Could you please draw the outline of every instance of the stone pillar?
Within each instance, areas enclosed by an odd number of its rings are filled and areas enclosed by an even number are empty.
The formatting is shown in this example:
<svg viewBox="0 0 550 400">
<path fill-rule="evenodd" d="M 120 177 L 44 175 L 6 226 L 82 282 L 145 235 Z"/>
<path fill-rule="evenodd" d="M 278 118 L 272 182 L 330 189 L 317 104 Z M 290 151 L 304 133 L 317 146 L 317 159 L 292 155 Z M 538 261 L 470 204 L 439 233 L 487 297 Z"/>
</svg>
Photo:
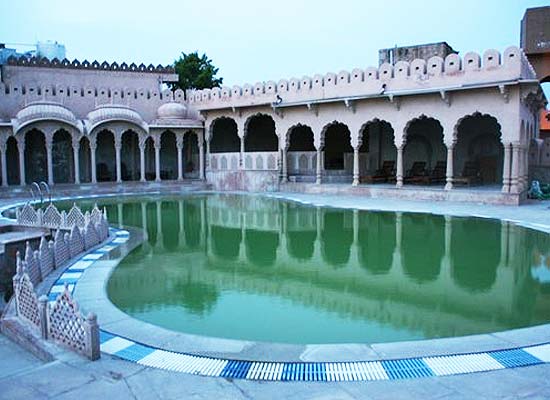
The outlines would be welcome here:
<svg viewBox="0 0 550 400">
<path fill-rule="evenodd" d="M 204 157 L 204 168 L 209 171 L 210 171 L 210 140 L 207 140 L 206 143 L 206 153 Z"/>
<path fill-rule="evenodd" d="M 198 134 L 199 142 L 199 179 L 204 180 L 205 178 L 204 157 L 205 159 L 204 149 L 204 145 L 201 137 Z"/>
<path fill-rule="evenodd" d="M 183 135 L 179 135 L 176 137 L 177 155 L 178 171 L 178 175 L 177 180 L 182 181 L 183 179 L 183 169 L 182 165 L 183 161 L 182 159 L 183 145 Z"/>
<path fill-rule="evenodd" d="M 512 143 L 512 164 L 511 168 L 510 191 L 512 193 L 519 193 L 519 172 L 520 164 L 519 166 L 520 160 L 519 161 L 520 153 L 520 148 L 519 143 Z"/>
<path fill-rule="evenodd" d="M 528 185 L 528 177 L 527 173 L 528 169 L 528 165 L 527 161 L 528 159 L 527 146 L 522 146 L 521 153 L 521 189 L 522 191 L 526 189 Z"/>
<path fill-rule="evenodd" d="M 504 151 L 503 167 L 502 190 L 503 193 L 507 193 L 510 192 L 510 181 L 511 159 L 511 143 L 503 143 Z"/>
<path fill-rule="evenodd" d="M 41 339 L 47 340 L 49 335 L 49 331 L 48 304 L 48 298 L 45 294 L 39 297 L 38 302 L 39 316 L 41 332 Z"/>
<path fill-rule="evenodd" d="M 18 140 L 19 162 L 19 169 L 20 185 L 23 186 L 26 184 L 25 169 L 25 142 L 24 135 L 22 139 L 23 140 Z"/>
<path fill-rule="evenodd" d="M 79 142 L 75 142 L 77 143 L 73 143 L 73 150 L 74 170 L 74 180 L 75 184 L 80 184 L 80 172 L 79 151 Z"/>
<path fill-rule="evenodd" d="M 140 179 L 141 183 L 146 181 L 145 172 L 145 156 L 146 140 L 141 140 L 139 141 L 140 161 Z"/>
<path fill-rule="evenodd" d="M 449 190 L 453 189 L 454 166 L 454 149 L 455 143 L 454 143 L 447 145 L 447 152 L 446 175 L 446 181 L 445 190 Z"/>
<path fill-rule="evenodd" d="M 155 161 L 155 179 L 156 183 L 161 181 L 160 172 L 160 153 L 161 147 L 160 138 L 155 138 L 159 140 L 154 141 Z"/>
<path fill-rule="evenodd" d="M 116 169 L 116 182 L 120 183 L 121 181 L 122 183 L 121 170 L 121 141 L 119 136 L 118 133 L 115 133 L 115 149 Z"/>
<path fill-rule="evenodd" d="M 360 173 L 359 168 L 359 145 L 354 148 L 353 169 L 353 177 L 352 186 L 357 186 L 359 183 L 359 177 Z"/>
<path fill-rule="evenodd" d="M 400 189 L 403 185 L 403 174 L 404 176 L 403 167 L 403 151 L 404 145 L 400 145 L 402 146 L 397 147 L 397 157 L 396 178 L 396 187 Z"/>
<path fill-rule="evenodd" d="M 48 185 L 52 186 L 54 184 L 53 173 L 53 166 L 52 145 L 52 140 L 50 135 L 45 135 L 46 137 L 45 144 L 46 148 L 47 162 L 47 172 L 48 178 L 47 176 Z"/>
<path fill-rule="evenodd" d="M 287 160 L 288 155 L 286 146 L 281 150 L 282 152 L 282 167 L 281 182 L 284 183 L 288 182 L 288 158 Z"/>
<path fill-rule="evenodd" d="M 245 167 L 244 157 L 245 153 L 244 141 L 244 137 L 240 137 L 240 150 L 239 161 L 240 169 L 244 169 Z"/>
<path fill-rule="evenodd" d="M 2 185 L 4 187 L 8 186 L 7 169 L 6 149 L 7 147 L 5 140 L 4 142 L 0 144 L 0 161 Z"/>
<path fill-rule="evenodd" d="M 528 173 L 529 167 L 529 145 L 527 144 L 524 148 L 523 158 L 524 162 L 523 167 L 524 165 L 523 172 L 524 186 L 524 190 L 527 190 L 529 187 L 529 177 Z"/>
<path fill-rule="evenodd" d="M 92 313 L 89 313 L 84 324 L 85 328 L 86 336 L 86 356 L 92 361 L 98 360 L 100 357 L 100 340 L 99 327 L 96 314 Z"/>
<path fill-rule="evenodd" d="M 97 177 L 96 156 L 96 152 L 97 146 L 95 138 L 91 138 L 90 141 L 90 145 L 91 165 L 91 181 L 93 184 L 97 183 Z"/>
<path fill-rule="evenodd" d="M 320 147 L 317 149 L 316 166 L 316 184 L 321 184 L 322 182 L 322 161 L 324 154 Z"/>
</svg>

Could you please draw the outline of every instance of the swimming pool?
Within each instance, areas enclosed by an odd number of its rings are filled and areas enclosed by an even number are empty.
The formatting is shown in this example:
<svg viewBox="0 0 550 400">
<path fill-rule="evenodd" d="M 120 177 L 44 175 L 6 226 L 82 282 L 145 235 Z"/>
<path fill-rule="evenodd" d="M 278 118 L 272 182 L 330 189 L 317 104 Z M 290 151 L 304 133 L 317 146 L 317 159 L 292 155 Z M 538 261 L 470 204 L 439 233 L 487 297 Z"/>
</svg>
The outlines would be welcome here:
<svg viewBox="0 0 550 400">
<path fill-rule="evenodd" d="M 169 329 L 209 336 L 246 340 L 291 343 L 371 343 L 467 335 L 541 324 L 548 321 L 549 277 L 547 263 L 548 235 L 501 221 L 475 218 L 447 217 L 425 214 L 357 211 L 307 206 L 287 201 L 255 196 L 210 194 L 176 197 L 105 199 L 97 202 L 106 206 L 111 223 L 145 228 L 147 240 L 127 256 L 115 270 L 108 284 L 109 298 L 122 310 L 135 318 Z"/>
</svg>

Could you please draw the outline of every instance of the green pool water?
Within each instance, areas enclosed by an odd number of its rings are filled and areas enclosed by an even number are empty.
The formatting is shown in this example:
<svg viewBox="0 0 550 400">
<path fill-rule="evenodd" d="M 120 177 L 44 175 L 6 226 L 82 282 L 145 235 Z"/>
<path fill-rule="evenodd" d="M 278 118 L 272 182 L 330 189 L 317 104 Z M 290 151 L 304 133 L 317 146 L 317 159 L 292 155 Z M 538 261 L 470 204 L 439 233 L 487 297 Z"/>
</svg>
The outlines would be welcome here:
<svg viewBox="0 0 550 400">
<path fill-rule="evenodd" d="M 410 213 L 372 212 L 313 207 L 265 197 L 211 194 L 176 198 L 128 198 L 121 200 L 102 199 L 98 203 L 107 207 L 109 219 L 114 226 L 144 227 L 148 239 L 127 256 L 115 270 L 108 283 L 108 295 L 114 304 L 133 317 L 170 329 L 193 334 L 245 340 L 294 343 L 369 343 L 455 336 L 491 332 L 545 323 L 550 320 L 550 235 L 500 221 Z"/>
</svg>

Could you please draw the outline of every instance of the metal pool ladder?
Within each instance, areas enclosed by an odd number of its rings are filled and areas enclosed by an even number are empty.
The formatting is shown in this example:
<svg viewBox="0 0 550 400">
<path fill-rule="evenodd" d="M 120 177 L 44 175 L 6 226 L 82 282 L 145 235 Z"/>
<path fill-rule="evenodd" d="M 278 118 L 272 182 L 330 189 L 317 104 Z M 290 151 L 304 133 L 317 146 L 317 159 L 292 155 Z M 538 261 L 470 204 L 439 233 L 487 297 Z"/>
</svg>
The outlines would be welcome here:
<svg viewBox="0 0 550 400">
<path fill-rule="evenodd" d="M 32 182 L 30 190 L 31 195 L 33 199 L 33 201 L 36 201 L 38 196 L 40 200 L 40 206 L 42 207 L 44 200 L 44 194 L 48 194 L 49 201 L 51 204 L 51 190 L 48 184 L 44 181 L 39 182 L 39 183 L 35 181 L 36 182 Z"/>
</svg>

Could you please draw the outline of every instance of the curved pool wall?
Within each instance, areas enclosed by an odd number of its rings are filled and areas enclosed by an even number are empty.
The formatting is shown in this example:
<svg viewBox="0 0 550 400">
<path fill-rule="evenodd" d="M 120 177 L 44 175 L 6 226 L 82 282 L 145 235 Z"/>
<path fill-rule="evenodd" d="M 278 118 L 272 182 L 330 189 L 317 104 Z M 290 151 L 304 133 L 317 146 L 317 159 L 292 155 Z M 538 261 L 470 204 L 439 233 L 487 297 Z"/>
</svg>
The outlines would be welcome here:
<svg viewBox="0 0 550 400">
<path fill-rule="evenodd" d="M 319 345 L 303 346 L 256 343 L 201 337 L 177 333 L 135 320 L 114 307 L 106 296 L 105 285 L 112 271 L 124 256 L 141 241 L 123 232 L 117 235 L 118 243 L 109 243 L 75 261 L 69 268 L 82 261 L 87 265 L 74 282 L 75 295 L 83 309 L 98 311 L 101 330 L 101 346 L 103 352 L 146 366 L 201 375 L 260 380 L 291 380 L 306 381 L 341 380 L 345 381 L 395 379 L 459 374 L 518 367 L 550 362 L 550 324 L 483 335 L 405 342 L 364 345 Z M 288 195 L 283 198 L 315 205 L 381 210 L 426 212 L 502 219 L 545 232 L 550 234 L 550 217 L 538 214 L 546 210 L 546 206 L 518 209 L 481 206 L 450 205 L 451 209 L 438 204 L 369 201 L 358 204 L 357 199 L 331 198 L 321 199 L 303 195 Z M 1 212 L 15 205 L 0 207 Z"/>
</svg>

